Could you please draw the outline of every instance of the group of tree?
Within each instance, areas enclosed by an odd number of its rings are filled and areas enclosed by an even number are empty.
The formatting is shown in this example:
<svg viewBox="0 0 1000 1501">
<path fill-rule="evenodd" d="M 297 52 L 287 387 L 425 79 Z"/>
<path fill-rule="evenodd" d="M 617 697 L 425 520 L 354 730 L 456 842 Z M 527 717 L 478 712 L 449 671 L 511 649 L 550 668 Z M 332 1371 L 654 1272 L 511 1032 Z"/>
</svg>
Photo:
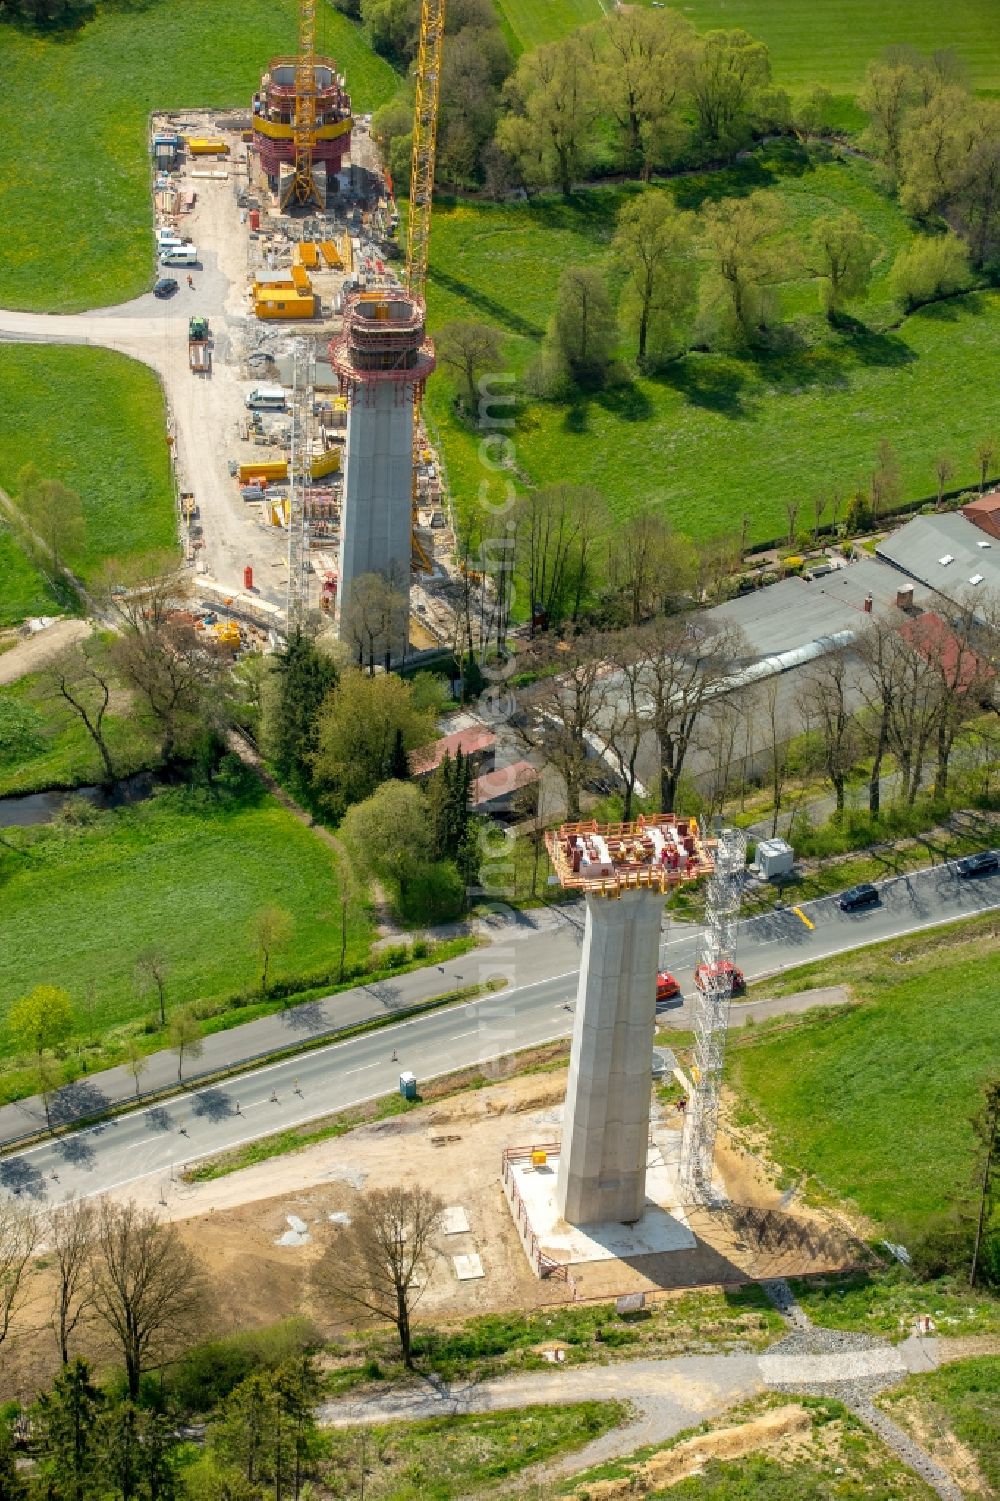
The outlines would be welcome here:
<svg viewBox="0 0 1000 1501">
<path fill-rule="evenodd" d="M 0 0 L 0 21 L 24 22 L 41 30 L 61 28 L 78 24 L 93 14 L 96 9 L 96 0 Z"/>
</svg>

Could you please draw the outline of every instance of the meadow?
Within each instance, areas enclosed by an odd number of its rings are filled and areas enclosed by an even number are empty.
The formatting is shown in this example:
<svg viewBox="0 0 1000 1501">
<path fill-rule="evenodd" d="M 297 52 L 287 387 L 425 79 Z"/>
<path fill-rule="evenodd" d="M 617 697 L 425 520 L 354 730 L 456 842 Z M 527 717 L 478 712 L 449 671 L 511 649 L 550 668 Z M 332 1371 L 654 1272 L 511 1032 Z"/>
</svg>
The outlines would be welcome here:
<svg viewBox="0 0 1000 1501">
<path fill-rule="evenodd" d="M 177 532 L 163 393 L 156 375 L 145 366 L 115 352 L 88 347 L 0 344 L 0 488 L 16 495 L 18 472 L 32 462 L 44 477 L 58 479 L 82 496 L 86 532 L 82 549 L 68 554 L 67 562 L 86 582 L 94 576 L 105 558 L 176 549 Z M 36 609 L 54 610 L 49 590 L 11 538 L 0 535 L 0 624 L 22 619 L 19 602 L 34 599 Z"/>
<path fill-rule="evenodd" d="M 983 1083 L 996 1069 L 996 953 L 991 924 L 978 922 L 897 941 L 788 973 L 781 982 L 797 989 L 823 983 L 848 983 L 862 1004 L 845 1012 L 826 1013 L 797 1025 L 744 1033 L 730 1053 L 733 1083 L 771 1130 L 772 1152 L 789 1181 L 804 1175 L 825 1192 L 853 1203 L 864 1214 L 905 1240 L 928 1217 L 968 1198 L 977 1152 L 969 1121 L 981 1104 Z"/>
<path fill-rule="evenodd" d="M 168 960 L 168 1005 L 220 1001 L 234 994 L 253 992 L 259 978 L 258 959 L 247 925 L 262 906 L 275 903 L 296 914 L 292 938 L 273 963 L 274 980 L 328 971 L 339 960 L 341 903 L 338 873 L 330 850 L 274 800 L 252 785 L 211 796 L 178 788 L 162 791 L 146 804 L 94 816 L 79 825 L 55 824 L 20 838 L 27 858 L 4 852 L 0 948 L 4 956 L 0 984 L 0 1057 L 9 1056 L 10 1044 L 1 1022 L 13 1000 L 40 982 L 65 987 L 72 996 L 77 1016 L 77 1041 L 105 1046 L 116 1029 L 145 1020 L 152 1012 L 152 1002 L 135 989 L 134 962 L 145 947 L 160 946 Z M 371 933 L 367 910 L 352 902 L 349 911 L 347 963 L 365 958 Z"/>
<path fill-rule="evenodd" d="M 105 772 L 99 751 L 78 716 L 47 690 L 42 675 L 30 675 L 0 689 L 0 797 L 54 788 L 72 788 L 102 781 Z M 114 693 L 103 727 L 117 776 L 123 777 L 159 764 L 159 743 L 153 728 L 136 713 L 130 694 L 119 686 Z"/>
<path fill-rule="evenodd" d="M 640 376 L 567 401 L 520 400 L 513 437 L 519 474 L 524 483 L 584 482 L 597 486 L 619 518 L 648 502 L 663 512 L 679 531 L 698 537 L 736 528 L 746 511 L 752 543 L 781 539 L 787 534 L 786 501 L 809 501 L 814 488 L 837 486 L 845 496 L 868 478 L 880 438 L 890 438 L 899 457 L 904 501 L 934 494 L 934 455 L 947 450 L 956 465 L 955 486 L 975 481 L 974 446 L 995 424 L 990 375 L 1000 352 L 1000 298 L 993 292 L 975 293 L 902 318 L 889 295 L 887 276 L 896 253 L 913 235 L 907 220 L 875 183 L 867 163 L 838 161 L 788 148 L 772 148 L 732 171 L 683 177 L 647 191 L 671 193 L 682 207 L 695 210 L 707 199 L 766 187 L 781 198 L 794 241 L 801 243 L 813 218 L 847 207 L 856 212 L 882 247 L 867 300 L 851 310 L 857 321 L 848 330 L 830 330 L 819 311 L 818 285 L 801 269 L 779 290 L 790 332 L 784 348 L 739 354 L 693 352 L 650 377 Z M 615 185 L 563 198 L 545 194 L 519 206 L 446 201 L 436 209 L 428 297 L 431 328 L 461 317 L 491 323 L 503 331 L 505 368 L 520 378 L 538 351 L 564 265 L 606 263 L 619 207 L 639 186 Z M 476 495 L 486 474 L 479 457 L 479 433 L 454 415 L 451 378 L 439 375 L 431 384 L 428 405 L 459 506 Z M 623 341 L 622 359 L 634 353 Z"/>
<path fill-rule="evenodd" d="M 66 312 L 128 300 L 151 285 L 154 271 L 147 121 L 150 110 L 246 106 L 269 56 L 295 51 L 296 25 L 294 0 L 241 0 L 239 7 L 221 6 L 214 0 L 150 0 L 146 3 L 109 5 L 79 29 L 41 36 L 0 23 L 0 48 L 7 78 L 18 82 L 0 92 L 0 221 L 4 226 L 4 251 L 0 261 L 0 306 Z M 356 111 L 375 109 L 393 94 L 398 80 L 391 67 L 373 54 L 356 26 L 325 0 L 318 8 L 317 37 L 320 50 L 332 55 L 346 75 Z"/>
</svg>

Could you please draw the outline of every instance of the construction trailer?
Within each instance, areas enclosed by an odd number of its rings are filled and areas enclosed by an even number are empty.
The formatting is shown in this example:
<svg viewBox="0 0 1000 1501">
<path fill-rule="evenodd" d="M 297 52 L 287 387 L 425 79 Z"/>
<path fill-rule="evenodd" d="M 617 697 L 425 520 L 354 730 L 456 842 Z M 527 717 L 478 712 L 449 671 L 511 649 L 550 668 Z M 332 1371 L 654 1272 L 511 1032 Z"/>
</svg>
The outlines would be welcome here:
<svg viewBox="0 0 1000 1501">
<path fill-rule="evenodd" d="M 253 296 L 255 315 L 261 319 L 301 319 L 317 317 L 318 312 L 318 299 L 313 292 L 299 292 L 292 283 L 288 288 L 255 286 Z"/>
</svg>

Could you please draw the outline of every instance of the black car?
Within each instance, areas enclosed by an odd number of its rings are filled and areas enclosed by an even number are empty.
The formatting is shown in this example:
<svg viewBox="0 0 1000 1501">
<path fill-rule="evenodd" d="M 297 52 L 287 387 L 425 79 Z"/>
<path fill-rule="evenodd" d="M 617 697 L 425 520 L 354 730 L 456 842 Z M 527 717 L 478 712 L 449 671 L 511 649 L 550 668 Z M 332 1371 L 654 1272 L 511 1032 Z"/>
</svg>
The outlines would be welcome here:
<svg viewBox="0 0 1000 1501">
<path fill-rule="evenodd" d="M 956 863 L 956 874 L 961 878 L 965 879 L 993 872 L 1000 869 L 1000 854 L 994 850 L 978 852 L 963 858 Z"/>
<path fill-rule="evenodd" d="M 178 284 L 177 279 L 166 277 L 158 280 L 154 286 L 153 291 L 154 295 L 159 298 L 165 298 L 174 294 L 178 289 Z"/>
<path fill-rule="evenodd" d="M 879 894 L 876 887 L 870 883 L 861 883 L 841 893 L 837 903 L 842 911 L 852 911 L 879 903 Z"/>
</svg>

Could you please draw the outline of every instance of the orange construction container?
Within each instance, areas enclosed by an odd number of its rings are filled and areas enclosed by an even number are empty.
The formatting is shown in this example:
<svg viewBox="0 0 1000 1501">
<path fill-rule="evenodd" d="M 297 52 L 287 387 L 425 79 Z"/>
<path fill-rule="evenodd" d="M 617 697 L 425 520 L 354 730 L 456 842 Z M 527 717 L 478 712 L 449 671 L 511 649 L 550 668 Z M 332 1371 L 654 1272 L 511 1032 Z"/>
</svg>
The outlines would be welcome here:
<svg viewBox="0 0 1000 1501">
<path fill-rule="evenodd" d="M 307 293 L 311 291 L 311 282 L 307 271 L 300 265 L 293 265 L 291 268 L 291 276 L 297 292 L 302 293 Z"/>
</svg>

